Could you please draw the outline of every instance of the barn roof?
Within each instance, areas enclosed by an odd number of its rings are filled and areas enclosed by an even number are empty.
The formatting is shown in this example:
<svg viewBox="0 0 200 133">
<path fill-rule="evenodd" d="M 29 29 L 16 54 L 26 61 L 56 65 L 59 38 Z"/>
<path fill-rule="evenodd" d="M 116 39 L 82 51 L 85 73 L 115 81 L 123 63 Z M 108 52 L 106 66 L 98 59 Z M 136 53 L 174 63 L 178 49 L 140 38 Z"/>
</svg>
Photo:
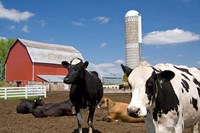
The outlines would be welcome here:
<svg viewBox="0 0 200 133">
<path fill-rule="evenodd" d="M 51 82 L 63 83 L 63 78 L 64 80 L 65 75 L 38 75 L 38 77 L 39 77 L 46 81 Z"/>
<path fill-rule="evenodd" d="M 32 61 L 32 62 L 37 63 L 46 63 L 57 64 L 61 64 L 61 62 L 65 60 L 66 61 L 70 61 L 74 58 L 77 57 L 83 59 L 83 57 L 81 53 L 78 50 L 71 46 L 65 45 L 52 44 L 40 42 L 33 41 L 22 39 L 16 39 L 19 41 L 25 46 L 29 54 Z"/>
</svg>

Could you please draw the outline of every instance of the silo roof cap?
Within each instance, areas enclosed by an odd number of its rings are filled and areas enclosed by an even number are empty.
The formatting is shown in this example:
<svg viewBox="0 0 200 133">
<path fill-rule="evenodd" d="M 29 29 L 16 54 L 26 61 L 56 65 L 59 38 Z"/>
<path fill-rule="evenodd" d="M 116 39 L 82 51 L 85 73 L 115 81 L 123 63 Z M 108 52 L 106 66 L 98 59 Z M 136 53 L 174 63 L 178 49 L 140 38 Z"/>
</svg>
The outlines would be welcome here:
<svg viewBox="0 0 200 133">
<path fill-rule="evenodd" d="M 128 11 L 125 15 L 125 17 L 134 16 L 138 16 L 139 14 L 139 12 L 135 10 L 132 10 Z"/>
</svg>

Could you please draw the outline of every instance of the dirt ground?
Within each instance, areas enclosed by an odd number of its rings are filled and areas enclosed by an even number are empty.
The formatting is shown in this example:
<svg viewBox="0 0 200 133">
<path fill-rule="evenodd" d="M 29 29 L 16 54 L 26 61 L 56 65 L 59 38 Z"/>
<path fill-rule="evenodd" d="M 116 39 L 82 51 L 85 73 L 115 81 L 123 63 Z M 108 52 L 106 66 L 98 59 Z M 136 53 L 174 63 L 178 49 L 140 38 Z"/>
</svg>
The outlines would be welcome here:
<svg viewBox="0 0 200 133">
<path fill-rule="evenodd" d="M 77 124 L 76 117 L 74 116 L 52 117 L 42 118 L 36 118 L 31 115 L 33 114 L 17 114 L 15 109 L 16 105 L 21 101 L 17 100 L 0 100 L 0 133 L 76 133 L 77 131 Z M 100 120 L 108 113 L 105 109 L 96 109 L 95 115 L 94 118 L 94 125 L 96 130 L 95 133 L 144 133 L 145 131 L 144 125 L 143 123 L 135 124 L 137 123 L 115 122 L 111 123 Z M 64 101 L 68 99 L 68 92 L 64 91 L 66 92 L 50 92 L 44 100 L 47 103 L 54 103 Z M 110 98 L 115 101 L 129 102 L 130 98 L 129 94 L 121 93 L 113 93 L 107 94 L 107 93 L 103 95 L 106 96 Z M 83 116 L 85 124 L 83 127 L 83 133 L 89 132 L 88 131 L 86 122 L 87 120 L 87 110 L 83 110 Z M 190 133 L 190 129 L 186 129 L 185 128 L 184 133 Z"/>
</svg>

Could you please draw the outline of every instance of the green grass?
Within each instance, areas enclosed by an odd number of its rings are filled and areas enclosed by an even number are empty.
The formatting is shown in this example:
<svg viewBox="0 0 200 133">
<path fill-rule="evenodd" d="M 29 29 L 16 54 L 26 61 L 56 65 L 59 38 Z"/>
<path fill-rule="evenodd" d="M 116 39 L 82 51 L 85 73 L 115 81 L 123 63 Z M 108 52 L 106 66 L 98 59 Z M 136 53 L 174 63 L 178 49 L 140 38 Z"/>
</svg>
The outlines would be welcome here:
<svg viewBox="0 0 200 133">
<path fill-rule="evenodd" d="M 6 82 L 2 81 L 0 81 L 0 87 L 7 87 L 12 86 Z"/>
</svg>

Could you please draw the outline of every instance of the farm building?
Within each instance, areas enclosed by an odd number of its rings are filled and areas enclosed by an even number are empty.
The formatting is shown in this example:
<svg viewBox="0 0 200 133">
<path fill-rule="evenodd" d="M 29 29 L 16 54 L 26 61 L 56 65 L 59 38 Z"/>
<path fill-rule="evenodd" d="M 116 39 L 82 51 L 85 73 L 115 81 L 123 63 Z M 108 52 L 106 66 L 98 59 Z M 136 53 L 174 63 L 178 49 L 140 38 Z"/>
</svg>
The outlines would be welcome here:
<svg viewBox="0 0 200 133">
<path fill-rule="evenodd" d="M 19 86 L 25 86 L 31 82 L 51 82 L 62 81 L 64 76 L 68 73 L 66 69 L 62 67 L 61 62 L 65 60 L 68 61 L 76 57 L 83 59 L 83 57 L 81 53 L 73 47 L 71 46 L 64 45 L 50 44 L 22 39 L 17 39 L 14 44 L 10 47 L 5 64 L 5 78 L 6 82 L 10 82 L 15 83 Z"/>
</svg>

